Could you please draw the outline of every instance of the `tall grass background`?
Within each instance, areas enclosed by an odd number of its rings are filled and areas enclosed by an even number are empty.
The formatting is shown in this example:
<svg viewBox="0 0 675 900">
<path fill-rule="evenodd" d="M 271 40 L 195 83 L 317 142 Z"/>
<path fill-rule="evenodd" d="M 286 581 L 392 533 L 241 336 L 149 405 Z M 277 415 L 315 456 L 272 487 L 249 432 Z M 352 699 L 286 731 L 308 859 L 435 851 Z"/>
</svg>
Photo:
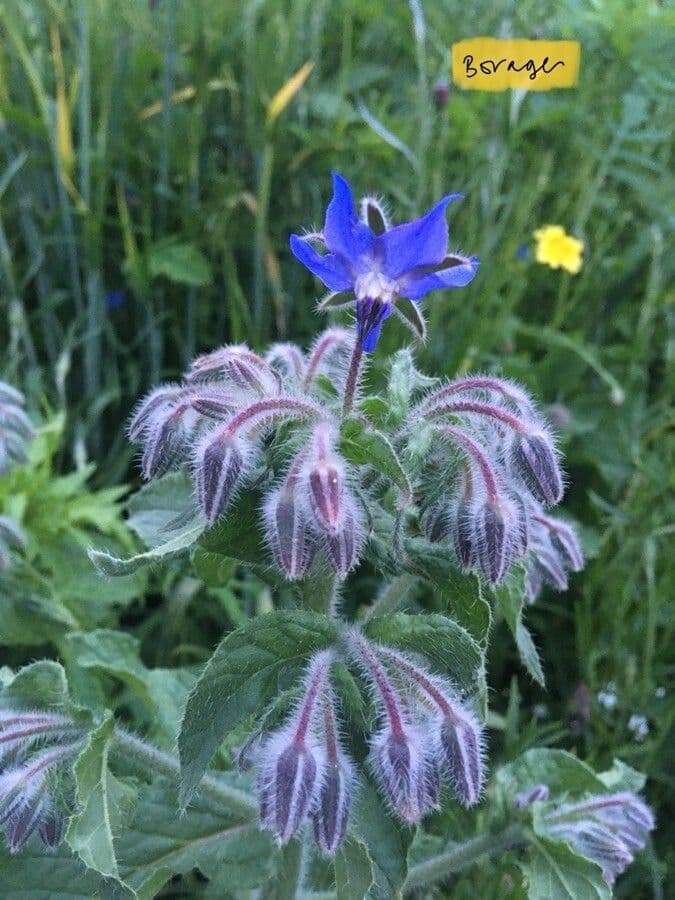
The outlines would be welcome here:
<svg viewBox="0 0 675 900">
<path fill-rule="evenodd" d="M 671 749 L 675 740 L 673 681 L 673 378 L 672 200 L 673 11 L 654 1 L 510 2 L 311 0 L 158 0 L 6 0 L 0 7 L 0 305 L 1 375 L 26 389 L 35 408 L 65 410 L 68 424 L 63 466 L 96 460 L 98 485 L 113 484 L 136 477 L 123 426 L 135 398 L 151 385 L 176 376 L 194 354 L 229 340 L 259 346 L 274 338 L 309 342 L 319 326 L 312 304 L 317 286 L 288 252 L 288 233 L 321 222 L 332 167 L 344 172 L 359 192 L 386 196 L 397 220 L 420 213 L 443 192 L 462 191 L 467 197 L 450 211 L 456 247 L 481 256 L 481 272 L 469 288 L 436 296 L 427 305 L 430 339 L 418 352 L 424 366 L 439 374 L 492 369 L 520 379 L 550 407 L 559 427 L 569 473 L 568 509 L 583 526 L 591 563 L 569 594 L 548 596 L 529 613 L 549 676 L 547 695 L 521 677 L 509 641 L 494 641 L 491 676 L 497 724 L 509 749 L 566 739 L 601 767 L 617 755 L 650 775 L 648 792 L 664 824 L 657 839 L 662 860 L 672 859 L 673 831 L 664 807 L 675 784 Z M 451 42 L 479 35 L 576 39 L 583 45 L 579 87 L 550 93 L 451 91 L 447 105 L 435 102 L 434 87 L 449 81 Z M 561 224 L 585 241 L 584 266 L 576 277 L 534 263 L 531 232 L 546 223 Z M 392 322 L 371 375 L 407 334 Z M 647 717 L 650 733 L 638 742 L 628 723 L 634 714 Z M 596 701 L 603 689 L 619 698 L 611 711 Z M 651 874 L 654 897 L 663 893 L 657 864 Z"/>
</svg>

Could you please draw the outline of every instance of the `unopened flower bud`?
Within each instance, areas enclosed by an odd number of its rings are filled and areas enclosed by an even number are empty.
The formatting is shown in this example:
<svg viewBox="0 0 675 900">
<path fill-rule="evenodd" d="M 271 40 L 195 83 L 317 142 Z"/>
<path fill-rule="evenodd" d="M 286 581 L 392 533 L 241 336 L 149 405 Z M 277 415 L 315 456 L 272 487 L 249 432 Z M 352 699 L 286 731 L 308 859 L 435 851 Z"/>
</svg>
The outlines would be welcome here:
<svg viewBox="0 0 675 900">
<path fill-rule="evenodd" d="M 517 433 L 511 449 L 511 464 L 528 489 L 537 500 L 547 505 L 555 505 L 561 501 L 563 493 L 563 484 L 562 477 L 553 443 L 544 432 Z"/>
<path fill-rule="evenodd" d="M 549 546 L 537 544 L 533 549 L 534 563 L 544 581 L 556 589 L 563 591 L 568 589 L 568 579 L 561 559 L 559 555 L 549 543 Z"/>
<path fill-rule="evenodd" d="M 304 475 L 308 488 L 308 500 L 317 526 L 329 535 L 335 536 L 344 524 L 345 509 L 344 499 L 345 491 L 345 477 L 344 464 L 332 448 L 333 438 L 329 426 L 319 423 L 312 436 L 312 445 L 307 459 Z"/>
<path fill-rule="evenodd" d="M 413 824 L 419 821 L 429 808 L 428 783 L 428 763 L 427 752 L 429 742 L 418 730 L 408 725 L 404 725 L 399 729 L 385 728 L 372 739 L 370 760 L 373 771 L 384 795 L 395 814 L 408 824 Z"/>
<path fill-rule="evenodd" d="M 450 87 L 447 81 L 443 80 L 439 80 L 434 86 L 433 93 L 434 104 L 439 111 L 444 109 L 448 103 L 450 95 Z"/>
<path fill-rule="evenodd" d="M 474 535 L 474 522 L 475 512 L 472 502 L 468 500 L 460 500 L 452 510 L 450 522 L 453 547 L 458 560 L 463 571 L 469 571 L 476 561 L 476 551 Z"/>
<path fill-rule="evenodd" d="M 529 544 L 529 516 L 526 504 L 519 494 L 513 494 L 513 502 L 515 518 L 515 526 L 512 533 L 512 551 L 515 558 L 523 558 L 527 552 Z"/>
<path fill-rule="evenodd" d="M 472 715 L 467 714 L 461 718 L 447 717 L 440 728 L 440 747 L 446 772 L 458 800 L 467 808 L 475 805 L 480 799 L 484 781 L 484 772 L 481 728 Z"/>
<path fill-rule="evenodd" d="M 584 567 L 584 559 L 583 552 L 578 538 L 573 528 L 559 520 L 550 520 L 555 526 L 550 530 L 549 535 L 551 542 L 554 547 L 563 558 L 568 568 L 573 572 L 580 572 Z"/>
<path fill-rule="evenodd" d="M 288 482 L 271 491 L 266 499 L 264 507 L 265 532 L 272 553 L 277 564 L 283 571 L 288 579 L 293 580 L 304 577 L 313 559 L 316 545 L 310 532 L 304 506 L 300 501 L 296 484 Z"/>
<path fill-rule="evenodd" d="M 482 574 L 490 584 L 495 585 L 502 581 L 512 560 L 513 535 L 517 528 L 514 524 L 513 508 L 504 500 L 488 499 L 485 503 L 479 506 L 474 523 L 477 564 Z"/>
<path fill-rule="evenodd" d="M 197 448 L 195 459 L 195 477 L 198 500 L 209 524 L 213 524 L 220 516 L 232 498 L 241 478 L 248 469 L 252 451 L 242 442 L 228 435 L 221 430 L 217 430 L 206 435 Z"/>
<path fill-rule="evenodd" d="M 314 834 L 317 845 L 324 854 L 332 856 L 344 841 L 352 798 L 352 789 L 353 777 L 351 766 L 346 760 L 343 753 L 337 761 L 327 765 L 317 797 L 316 808 L 312 815 Z"/>
<path fill-rule="evenodd" d="M 547 785 L 543 784 L 536 784 L 526 791 L 516 794 L 513 799 L 514 806 L 519 809 L 524 809 L 538 801 L 546 801 L 549 797 L 549 789 Z"/>
<path fill-rule="evenodd" d="M 280 845 L 287 843 L 297 832 L 315 806 L 318 790 L 323 781 L 324 763 L 324 754 L 313 733 L 313 724 L 317 703 L 324 691 L 331 659 L 330 651 L 315 654 L 308 668 L 305 693 L 296 712 L 288 726 L 272 735 L 261 750 L 258 782 L 261 826 L 274 832 Z"/>
<path fill-rule="evenodd" d="M 189 382 L 208 380 L 224 376 L 241 389 L 254 391 L 260 395 L 278 394 L 280 383 L 278 375 L 265 360 L 244 345 L 227 345 L 194 360 L 186 377 Z"/>
<path fill-rule="evenodd" d="M 64 816 L 58 812 L 48 812 L 39 826 L 39 834 L 45 846 L 51 849 L 55 848 L 60 844 L 64 834 L 65 822 Z"/>
<path fill-rule="evenodd" d="M 151 420 L 162 411 L 168 410 L 184 391 L 182 386 L 171 384 L 166 384 L 155 389 L 145 396 L 137 406 L 128 426 L 128 437 L 133 441 L 139 440 L 148 427 Z"/>
<path fill-rule="evenodd" d="M 355 501 L 346 494 L 344 500 L 344 520 L 342 526 L 336 534 L 325 534 L 324 543 L 329 560 L 335 573 L 341 577 L 345 577 L 352 568 L 357 564 L 363 542 L 363 528 L 361 518 Z"/>
<path fill-rule="evenodd" d="M 144 437 L 145 443 L 142 461 L 142 473 L 145 480 L 164 474 L 175 465 L 185 451 L 187 430 L 190 418 L 195 416 L 188 401 L 184 401 L 171 406 L 163 407 L 148 419 L 144 427 Z"/>
<path fill-rule="evenodd" d="M 442 501 L 435 504 L 425 511 L 422 522 L 427 540 L 431 543 L 437 543 L 442 541 L 451 533 L 452 529 L 451 516 L 453 512 L 446 501 Z"/>
</svg>

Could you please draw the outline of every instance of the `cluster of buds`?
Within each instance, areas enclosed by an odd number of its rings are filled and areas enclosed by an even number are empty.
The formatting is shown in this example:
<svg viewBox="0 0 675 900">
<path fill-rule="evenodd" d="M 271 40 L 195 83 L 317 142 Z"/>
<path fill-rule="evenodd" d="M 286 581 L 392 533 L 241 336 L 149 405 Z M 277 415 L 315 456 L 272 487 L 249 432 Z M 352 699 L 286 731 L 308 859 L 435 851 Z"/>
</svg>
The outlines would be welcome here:
<svg viewBox="0 0 675 900">
<path fill-rule="evenodd" d="M 555 839 L 568 843 L 575 852 L 594 861 L 601 867 L 605 881 L 611 885 L 634 859 L 634 853 L 645 846 L 649 833 L 655 826 L 654 816 L 650 808 L 634 793 L 628 791 L 607 795 L 596 795 L 577 803 L 564 804 L 545 814 L 542 820 L 548 834 Z"/>
<path fill-rule="evenodd" d="M 225 346 L 194 361 L 181 384 L 163 385 L 142 400 L 129 426 L 129 436 L 143 444 L 142 471 L 145 478 L 157 477 L 172 468 L 185 467 L 192 473 L 199 504 L 208 523 L 213 525 L 226 511 L 241 487 L 276 471 L 277 463 L 271 458 L 269 432 L 286 425 L 296 430 L 288 444 L 296 448 L 264 498 L 261 515 L 269 548 L 277 565 L 291 581 L 305 575 L 317 552 L 322 549 L 335 572 L 342 577 L 357 563 L 363 540 L 363 516 L 352 486 L 353 474 L 337 449 L 339 422 L 337 411 L 316 386 L 322 375 L 333 383 L 345 378 L 344 360 L 353 345 L 354 337 L 342 329 L 330 329 L 321 335 L 307 356 L 294 344 L 273 344 L 265 358 L 242 346 Z"/>
<path fill-rule="evenodd" d="M 369 765 L 379 788 L 392 813 L 409 826 L 420 821 L 429 811 L 439 808 L 443 779 L 448 782 L 458 801 L 467 808 L 476 804 L 481 796 L 484 780 L 483 729 L 469 707 L 459 699 L 444 681 L 395 649 L 371 643 L 355 628 L 345 633 L 349 658 L 357 664 L 371 688 L 380 723 L 370 742 Z M 318 653 L 309 664 L 302 699 L 285 727 L 269 736 L 259 749 L 258 778 L 261 825 L 274 833 L 282 845 L 296 835 L 307 820 L 312 822 L 316 842 L 323 854 L 332 855 L 344 840 L 353 792 L 354 766 L 340 745 L 334 699 L 329 680 L 332 651 Z"/>
<path fill-rule="evenodd" d="M 24 397 L 19 391 L 4 382 L 0 382 L 0 475 L 4 475 L 12 465 L 25 463 L 27 459 L 26 445 L 34 436 L 34 427 L 23 409 L 24 403 Z"/>
<path fill-rule="evenodd" d="M 0 825 L 4 826 L 7 846 L 12 853 L 19 851 L 36 830 L 46 848 L 54 848 L 60 843 L 64 830 L 65 818 L 54 799 L 54 792 L 60 771 L 74 759 L 83 747 L 83 731 L 67 716 L 51 712 L 0 710 Z"/>
<path fill-rule="evenodd" d="M 529 593 L 533 597 L 544 580 L 563 590 L 566 586 L 566 570 L 578 571 L 583 565 L 583 557 L 578 540 L 571 527 L 546 515 L 544 509 L 560 502 L 563 494 L 563 479 L 553 435 L 531 399 L 521 387 L 506 380 L 489 376 L 474 376 L 456 380 L 432 391 L 414 408 L 408 419 L 408 428 L 413 429 L 422 420 L 429 425 L 440 443 L 446 446 L 454 459 L 444 459 L 443 466 L 454 475 L 447 483 L 443 498 L 425 510 L 425 529 L 429 540 L 438 541 L 449 536 L 459 564 L 464 571 L 476 571 L 491 585 L 500 584 L 513 561 L 525 560 L 528 569 Z"/>
</svg>

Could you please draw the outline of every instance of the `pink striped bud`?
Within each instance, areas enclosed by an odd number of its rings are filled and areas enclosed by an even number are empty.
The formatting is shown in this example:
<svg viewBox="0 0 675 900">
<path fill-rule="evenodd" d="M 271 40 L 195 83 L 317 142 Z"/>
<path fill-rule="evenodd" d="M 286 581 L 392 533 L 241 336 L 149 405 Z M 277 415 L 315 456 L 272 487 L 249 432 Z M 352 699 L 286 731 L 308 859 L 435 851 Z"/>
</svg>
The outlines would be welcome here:
<svg viewBox="0 0 675 900">
<path fill-rule="evenodd" d="M 580 572 L 584 567 L 585 562 L 583 552 L 577 535 L 573 528 L 561 520 L 545 518 L 545 522 L 549 530 L 549 536 L 553 546 L 563 559 L 566 566 L 573 572 Z"/>
<path fill-rule="evenodd" d="M 451 533 L 452 529 L 451 519 L 452 509 L 444 499 L 425 510 L 422 520 L 425 536 L 430 543 L 437 543 L 442 541 Z"/>
<path fill-rule="evenodd" d="M 148 479 L 164 474 L 178 462 L 187 450 L 187 438 L 190 427 L 194 422 L 195 414 L 191 407 L 189 399 L 184 399 L 177 403 L 164 405 L 149 417 L 144 426 L 144 438 L 145 444 L 142 459 L 142 473 L 144 478 Z"/>
<path fill-rule="evenodd" d="M 388 726 L 373 737 L 371 743 L 370 763 L 375 777 L 393 812 L 407 824 L 413 824 L 419 821 L 431 806 L 428 791 L 430 780 L 429 768 L 431 764 L 428 755 L 428 739 L 424 733 L 410 725 L 404 724 L 398 730 Z"/>
<path fill-rule="evenodd" d="M 254 391 L 262 396 L 279 393 L 280 380 L 278 375 L 265 360 L 244 345 L 227 345 L 194 360 L 186 376 L 189 382 L 208 380 L 224 376 L 241 389 Z"/>
<path fill-rule="evenodd" d="M 513 801 L 514 806 L 518 809 L 524 809 L 530 806 L 535 802 L 542 802 L 548 800 L 550 792 L 548 786 L 544 784 L 536 784 L 527 790 L 519 793 L 514 796 Z"/>
<path fill-rule="evenodd" d="M 550 544 L 547 546 L 542 543 L 538 543 L 532 547 L 534 565 L 545 582 L 557 590 L 564 591 L 568 589 L 568 578 L 561 559 L 559 555 Z"/>
<path fill-rule="evenodd" d="M 476 513 L 473 502 L 466 499 L 462 499 L 453 507 L 450 521 L 453 547 L 459 563 L 463 571 L 469 571 L 474 565 L 476 558 L 476 551 L 474 531 L 474 521 Z"/>
<path fill-rule="evenodd" d="M 331 427 L 323 423 L 316 426 L 312 435 L 311 448 L 308 454 L 302 477 L 307 486 L 309 503 L 316 525 L 327 534 L 335 536 L 344 523 L 345 465 L 333 449 L 335 439 Z"/>
<path fill-rule="evenodd" d="M 158 414 L 171 408 L 186 390 L 181 385 L 165 384 L 155 389 L 145 396 L 138 404 L 128 426 L 128 436 L 133 441 L 138 441 L 146 430 L 150 421 Z"/>
<path fill-rule="evenodd" d="M 39 826 L 39 833 L 44 845 L 50 849 L 54 849 L 60 844 L 63 837 L 65 826 L 65 820 L 63 815 L 58 812 L 53 811 L 46 813 L 43 820 Z"/>
<path fill-rule="evenodd" d="M 270 736 L 261 751 L 258 778 L 261 827 L 274 832 L 280 844 L 285 844 L 294 836 L 316 806 L 319 789 L 323 781 L 325 762 L 323 749 L 316 739 L 313 728 L 317 704 L 325 689 L 331 658 L 330 650 L 315 655 L 309 664 L 304 695 L 290 723 L 283 729 Z"/>
<path fill-rule="evenodd" d="M 279 369 L 284 376 L 293 378 L 299 385 L 302 381 L 305 371 L 305 360 L 304 355 L 298 346 L 292 343 L 275 343 L 268 350 L 265 355 L 265 361 L 274 369 Z"/>
<path fill-rule="evenodd" d="M 209 524 L 213 524 L 220 516 L 233 497 L 241 479 L 250 469 L 253 452 L 250 447 L 220 429 L 206 435 L 197 447 L 194 467 L 198 501 Z"/>
</svg>

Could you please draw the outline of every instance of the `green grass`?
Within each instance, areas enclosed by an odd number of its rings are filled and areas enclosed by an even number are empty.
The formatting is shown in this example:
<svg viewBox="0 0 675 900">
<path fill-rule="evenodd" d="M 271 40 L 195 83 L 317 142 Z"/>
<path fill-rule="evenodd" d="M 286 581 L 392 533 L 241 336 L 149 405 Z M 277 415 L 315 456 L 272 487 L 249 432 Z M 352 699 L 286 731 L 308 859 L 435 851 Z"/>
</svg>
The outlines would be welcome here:
<svg viewBox="0 0 675 900">
<path fill-rule="evenodd" d="M 431 2 L 260 0 L 252 2 L 105 0 L 5 2 L 0 9 L 0 306 L 1 373 L 30 392 L 33 404 L 64 408 L 69 423 L 63 462 L 96 459 L 99 483 L 116 484 L 136 473 L 122 425 L 135 398 L 156 381 L 174 377 L 194 354 L 227 340 L 261 345 L 273 337 L 309 341 L 319 326 L 312 308 L 317 286 L 288 253 L 287 234 L 321 222 L 332 167 L 343 171 L 357 190 L 386 196 L 396 219 L 405 220 L 447 191 L 463 191 L 467 198 L 450 212 L 457 247 L 482 257 L 480 276 L 465 290 L 434 296 L 427 305 L 430 339 L 420 354 L 425 368 L 444 374 L 494 368 L 521 380 L 558 414 L 569 476 L 568 510 L 584 527 L 592 561 L 566 595 L 549 595 L 529 613 L 548 672 L 548 695 L 526 682 L 507 640 L 495 642 L 491 673 L 495 711 L 516 715 L 511 676 L 520 679 L 520 728 L 532 720 L 532 704 L 546 702 L 552 739 L 606 765 L 616 754 L 649 773 L 648 795 L 663 822 L 656 839 L 662 862 L 673 855 L 671 751 L 674 734 L 672 586 L 673 431 L 672 253 L 667 253 L 672 202 L 672 61 L 667 52 L 674 14 L 656 2 L 545 3 Z M 576 90 L 523 95 L 452 91 L 446 109 L 435 108 L 431 88 L 449 77 L 450 43 L 475 35 L 532 36 L 578 39 L 582 45 L 581 78 Z M 586 242 L 583 271 L 572 277 L 518 257 L 536 227 L 559 222 Z M 315 67 L 299 93 L 272 123 L 266 119 L 269 100 L 305 62 Z M 591 694 L 590 712 L 575 735 L 568 727 L 574 694 L 582 682 Z M 394 322 L 380 345 L 379 360 L 408 337 Z M 647 715 L 651 733 L 637 743 L 627 725 L 631 714 Z M 611 681 L 617 686 L 618 706 L 609 713 L 594 698 Z M 631 897 L 650 880 L 637 868 L 622 890 Z M 105 297 L 114 290 L 127 293 L 124 305 L 108 310 Z M 190 633 L 190 652 L 199 657 L 199 641 Z"/>
</svg>

